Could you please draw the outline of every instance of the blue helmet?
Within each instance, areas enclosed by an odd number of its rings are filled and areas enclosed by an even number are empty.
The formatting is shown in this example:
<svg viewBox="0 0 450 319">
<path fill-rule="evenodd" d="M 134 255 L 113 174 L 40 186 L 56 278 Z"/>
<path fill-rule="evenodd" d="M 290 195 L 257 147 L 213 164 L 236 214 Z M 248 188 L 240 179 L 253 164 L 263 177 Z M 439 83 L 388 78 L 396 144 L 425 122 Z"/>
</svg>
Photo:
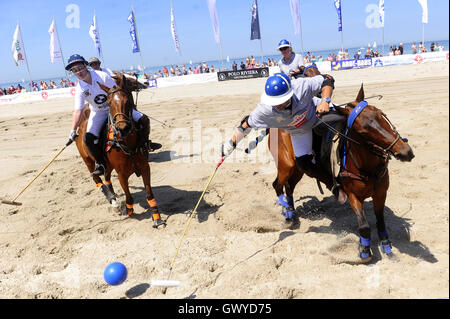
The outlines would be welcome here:
<svg viewBox="0 0 450 319">
<path fill-rule="evenodd" d="M 292 47 L 289 41 L 285 39 L 282 39 L 278 44 L 278 50 L 279 50 L 284 47 Z"/>
<path fill-rule="evenodd" d="M 88 65 L 88 63 L 81 55 L 77 54 L 74 54 L 69 57 L 67 66 L 65 68 L 66 70 L 70 70 L 73 65 L 77 63 L 83 63 L 84 65 Z"/>
<path fill-rule="evenodd" d="M 265 86 L 265 90 L 261 96 L 261 101 L 262 103 L 270 106 L 274 106 L 282 104 L 287 101 L 291 98 L 293 94 L 293 90 L 291 86 L 291 82 L 289 78 L 286 74 L 280 73 L 275 73 L 274 75 L 269 77 L 266 82 Z"/>
</svg>

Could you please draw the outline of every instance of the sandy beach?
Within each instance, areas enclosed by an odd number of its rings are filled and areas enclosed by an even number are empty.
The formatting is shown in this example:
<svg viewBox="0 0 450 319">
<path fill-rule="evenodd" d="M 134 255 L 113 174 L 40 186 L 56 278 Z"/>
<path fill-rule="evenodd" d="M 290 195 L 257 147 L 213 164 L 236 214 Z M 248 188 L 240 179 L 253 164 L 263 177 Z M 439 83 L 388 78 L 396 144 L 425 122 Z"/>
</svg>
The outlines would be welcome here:
<svg viewBox="0 0 450 319">
<path fill-rule="evenodd" d="M 134 175 L 129 179 L 135 203 L 135 216 L 120 216 L 97 189 L 74 144 L 68 147 L 46 171 L 18 198 L 22 206 L 0 205 L 0 250 L 0 298 L 302 298 L 449 298 L 449 63 L 445 62 L 330 72 L 336 79 L 333 103 L 354 101 L 362 82 L 367 96 L 382 94 L 383 99 L 367 101 L 384 111 L 403 137 L 407 137 L 416 156 L 411 163 L 405 163 L 392 159 L 389 165 L 390 183 L 385 211 L 386 226 L 393 245 L 393 258 L 388 258 L 380 252 L 371 200 L 366 200 L 364 206 L 372 231 L 373 260 L 368 264 L 359 264 L 357 255 L 358 237 L 356 216 L 348 204 L 340 206 L 326 189 L 322 196 L 314 180 L 304 177 L 295 190 L 294 197 L 301 224 L 296 229 L 282 229 L 281 207 L 275 205 L 276 196 L 271 184 L 276 176 L 276 167 L 267 150 L 267 138 L 251 156 L 244 153 L 245 145 L 257 135 L 254 131 L 238 148 L 233 157 L 219 168 L 184 238 L 170 277 L 180 281 L 180 287 L 168 288 L 165 294 L 158 288 L 150 286 L 150 280 L 166 279 L 180 236 L 217 162 L 220 142 L 228 140 L 241 119 L 256 107 L 266 78 L 231 81 L 145 90 L 140 92 L 138 109 L 152 117 L 151 139 L 164 146 L 150 155 L 151 180 L 162 218 L 167 220 L 167 228 L 154 230 L 141 178 Z M 63 98 L 33 103 L 0 106 L 0 168 L 0 198 L 11 199 L 51 160 L 67 141 L 70 130 L 73 100 Z M 128 268 L 128 278 L 121 286 L 110 286 L 103 280 L 103 271 L 108 264 L 117 260 Z M 125 197 L 115 173 L 112 182 L 121 202 Z"/>
</svg>

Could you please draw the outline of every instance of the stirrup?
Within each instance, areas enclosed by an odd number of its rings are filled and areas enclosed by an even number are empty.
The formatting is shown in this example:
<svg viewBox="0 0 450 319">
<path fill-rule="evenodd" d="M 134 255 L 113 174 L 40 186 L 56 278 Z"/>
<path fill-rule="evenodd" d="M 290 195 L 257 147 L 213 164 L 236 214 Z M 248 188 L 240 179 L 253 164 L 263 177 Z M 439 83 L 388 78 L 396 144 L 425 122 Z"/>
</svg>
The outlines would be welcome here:
<svg viewBox="0 0 450 319">
<path fill-rule="evenodd" d="M 104 175 L 105 171 L 106 170 L 104 165 L 99 163 L 97 163 L 96 162 L 95 167 L 94 171 L 91 174 L 91 176 L 99 176 Z"/>
</svg>

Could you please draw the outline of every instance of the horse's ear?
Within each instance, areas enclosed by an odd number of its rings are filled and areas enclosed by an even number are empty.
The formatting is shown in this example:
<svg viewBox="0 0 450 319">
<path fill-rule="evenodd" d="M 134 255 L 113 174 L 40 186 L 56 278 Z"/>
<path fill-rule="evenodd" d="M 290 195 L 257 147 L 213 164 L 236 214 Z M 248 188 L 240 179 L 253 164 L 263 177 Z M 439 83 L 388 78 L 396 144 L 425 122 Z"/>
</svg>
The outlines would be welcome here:
<svg viewBox="0 0 450 319">
<path fill-rule="evenodd" d="M 107 93 L 109 92 L 109 88 L 106 86 L 97 81 L 98 84 L 101 89 Z"/>
<path fill-rule="evenodd" d="M 361 87 L 357 96 L 356 101 L 357 102 L 359 103 L 360 102 L 364 100 L 364 91 L 363 84 L 362 82 Z"/>
</svg>

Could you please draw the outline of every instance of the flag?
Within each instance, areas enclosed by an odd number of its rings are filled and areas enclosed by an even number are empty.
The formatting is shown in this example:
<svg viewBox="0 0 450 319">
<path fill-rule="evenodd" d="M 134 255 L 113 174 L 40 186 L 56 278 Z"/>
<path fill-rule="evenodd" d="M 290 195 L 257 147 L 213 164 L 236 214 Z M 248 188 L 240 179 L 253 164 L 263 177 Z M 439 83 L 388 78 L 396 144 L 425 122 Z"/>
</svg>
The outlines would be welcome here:
<svg viewBox="0 0 450 319">
<path fill-rule="evenodd" d="M 93 21 L 89 29 L 89 34 L 93 41 L 97 51 L 97 54 L 98 58 L 102 58 L 103 56 L 100 42 L 99 31 L 97 26 L 97 22 L 95 13 L 94 12 Z"/>
<path fill-rule="evenodd" d="M 51 25 L 48 31 L 50 35 L 50 48 L 49 46 L 50 52 L 51 62 L 53 63 L 56 61 L 62 61 L 62 53 L 60 47 L 55 21 L 53 20 Z"/>
<path fill-rule="evenodd" d="M 137 34 L 136 30 L 135 21 L 134 11 L 131 11 L 130 15 L 128 16 L 128 20 L 130 23 L 130 34 L 133 44 L 133 51 L 131 52 L 135 53 L 140 52 L 139 46 L 137 38 Z"/>
<path fill-rule="evenodd" d="M 384 27 L 384 0 L 380 0 L 379 3 L 379 12 L 381 27 Z"/>
<path fill-rule="evenodd" d="M 428 13 L 427 4 L 427 0 L 418 0 L 418 1 L 422 7 L 423 12 L 422 15 L 422 23 L 424 23 L 424 24 L 428 23 Z"/>
<path fill-rule="evenodd" d="M 251 28 L 251 35 L 250 40 L 259 39 L 261 39 L 260 32 L 259 20 L 258 9 L 257 0 L 254 0 L 254 2 L 252 6 L 251 15 L 252 13 Z"/>
<path fill-rule="evenodd" d="M 338 31 L 342 31 L 342 24 L 341 7 L 341 0 L 334 0 L 334 4 L 337 11 L 338 17 Z"/>
<path fill-rule="evenodd" d="M 290 0 L 290 7 L 294 25 L 295 33 L 295 34 L 299 34 L 301 31 L 300 13 L 300 9 L 299 0 Z"/>
<path fill-rule="evenodd" d="M 216 0 L 206 0 L 208 5 L 210 16 L 212 22 L 215 39 L 217 43 L 220 43 L 220 32 L 219 27 L 218 16 L 216 6 Z"/>
<path fill-rule="evenodd" d="M 16 66 L 24 64 L 26 64 L 26 57 L 25 53 L 24 46 L 21 36 L 20 27 L 18 23 L 14 33 L 12 45 L 12 50 L 14 62 Z"/>
<path fill-rule="evenodd" d="M 176 31 L 175 22 L 174 14 L 173 11 L 173 7 L 171 7 L 171 31 L 172 35 L 175 45 L 175 46 L 177 53 L 180 49 L 179 43 Z"/>
</svg>

